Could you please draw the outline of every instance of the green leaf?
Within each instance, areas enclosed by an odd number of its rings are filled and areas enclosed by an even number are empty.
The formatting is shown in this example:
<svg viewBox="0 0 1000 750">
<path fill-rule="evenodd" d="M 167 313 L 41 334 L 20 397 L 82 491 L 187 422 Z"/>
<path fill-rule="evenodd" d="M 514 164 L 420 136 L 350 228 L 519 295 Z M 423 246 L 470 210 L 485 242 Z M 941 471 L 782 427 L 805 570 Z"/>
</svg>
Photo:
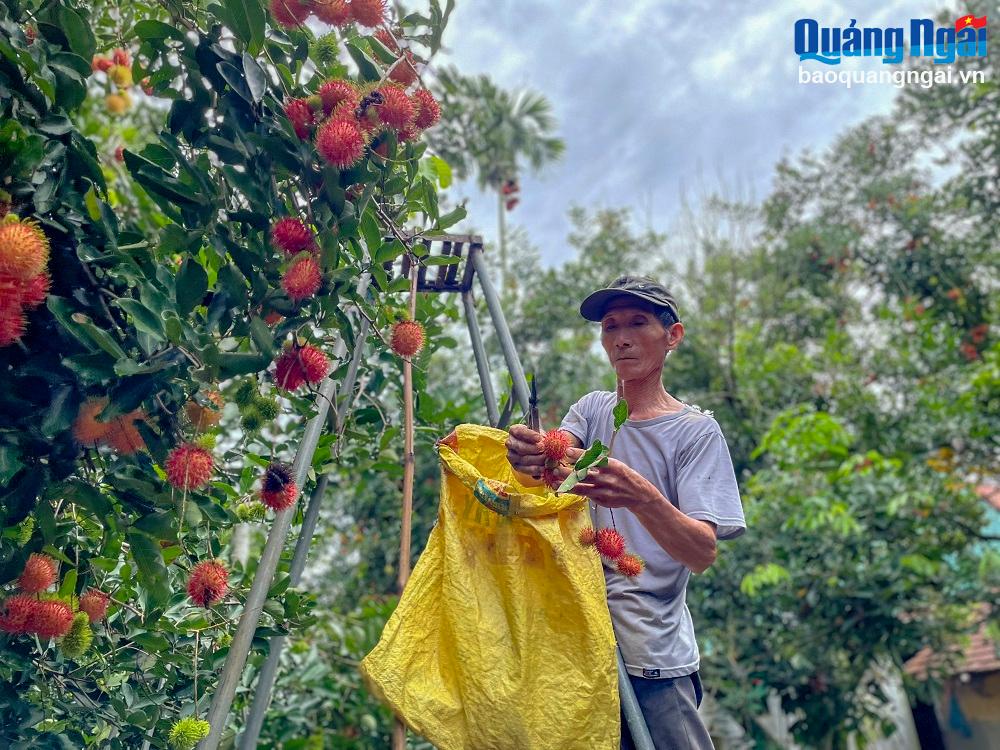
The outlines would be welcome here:
<svg viewBox="0 0 1000 750">
<path fill-rule="evenodd" d="M 62 495 L 64 499 L 77 504 L 93 513 L 96 518 L 102 521 L 108 521 L 114 525 L 113 507 L 109 499 L 93 486 L 80 481 L 71 480 L 62 486 Z"/>
<path fill-rule="evenodd" d="M 625 399 L 621 398 L 613 409 L 614 423 L 614 430 L 618 430 L 627 419 L 628 417 L 628 405 Z"/>
<path fill-rule="evenodd" d="M 183 262 L 177 277 L 176 288 L 177 310 L 180 315 L 187 315 L 202 301 L 208 288 L 208 277 L 204 268 L 193 258 L 187 257 Z"/>
<path fill-rule="evenodd" d="M 167 571 L 158 542 L 143 532 L 131 528 L 127 533 L 131 554 L 137 565 L 139 580 L 148 595 L 150 603 L 154 607 L 166 603 L 171 594 L 167 576 Z"/>
<path fill-rule="evenodd" d="M 246 81 L 254 103 L 259 103 L 263 97 L 266 90 L 267 83 L 265 74 L 263 70 L 253 57 L 244 52 L 242 58 Z"/>
<path fill-rule="evenodd" d="M 220 377 L 225 378 L 259 372 L 267 368 L 271 361 L 270 357 L 260 354 L 252 353 L 226 352 L 219 355 Z"/>
<path fill-rule="evenodd" d="M 59 596 L 64 597 L 75 593 L 78 572 L 76 568 L 70 568 L 65 574 L 61 583 L 58 589 Z"/>
<path fill-rule="evenodd" d="M 466 207 L 462 205 L 439 217 L 437 222 L 434 227 L 435 230 L 443 230 L 452 226 L 465 218 L 467 214 Z"/>
<path fill-rule="evenodd" d="M 274 333 L 261 317 L 253 316 L 250 321 L 250 332 L 259 352 L 273 358 L 277 348 L 275 342 Z"/>
<path fill-rule="evenodd" d="M 148 19 L 137 22 L 133 28 L 132 34 L 145 41 L 171 38 L 182 41 L 184 40 L 184 36 L 183 32 L 179 27 L 156 20 L 152 19 Z"/>
<path fill-rule="evenodd" d="M 66 5 L 60 5 L 58 11 L 58 19 L 60 27 L 69 42 L 71 51 L 87 60 L 91 59 L 96 50 L 96 40 L 89 24 L 77 11 Z"/>
<path fill-rule="evenodd" d="M 254 102 L 253 96 L 243 73 L 235 66 L 225 61 L 221 61 L 216 64 L 216 69 L 233 91 L 246 101 L 250 103 Z"/>
<path fill-rule="evenodd" d="M 346 42 L 347 51 L 358 67 L 362 80 L 369 82 L 377 82 L 382 78 L 378 67 L 368 55 L 361 45 L 361 40 L 351 39 Z"/>
<path fill-rule="evenodd" d="M 127 312 L 131 317 L 136 328 L 147 333 L 161 341 L 165 338 L 162 322 L 158 316 L 137 300 L 126 298 L 119 298 L 113 301 L 114 305 Z"/>
<path fill-rule="evenodd" d="M 245 44 L 249 53 L 255 55 L 259 53 L 263 45 L 265 33 L 265 14 L 260 0 L 222 0 L 230 24 L 234 32 Z"/>
</svg>

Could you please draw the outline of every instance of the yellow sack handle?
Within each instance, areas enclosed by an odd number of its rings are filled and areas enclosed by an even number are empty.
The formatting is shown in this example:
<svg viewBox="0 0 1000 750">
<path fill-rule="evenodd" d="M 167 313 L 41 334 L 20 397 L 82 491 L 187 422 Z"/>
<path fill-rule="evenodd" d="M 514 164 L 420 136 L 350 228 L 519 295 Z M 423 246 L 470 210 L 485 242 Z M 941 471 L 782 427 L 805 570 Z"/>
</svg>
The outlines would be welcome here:
<svg viewBox="0 0 1000 750">
<path fill-rule="evenodd" d="M 462 424 L 455 429 L 461 455 L 444 442 L 438 445 L 439 457 L 444 468 L 462 482 L 483 505 L 502 516 L 528 518 L 554 514 L 583 502 L 586 498 L 570 493 L 557 495 L 546 486 L 527 487 L 519 482 L 516 474 L 505 457 L 501 460 L 496 460 L 496 451 L 485 452 L 480 449 L 492 442 L 503 442 L 507 433 L 500 429 L 478 425 Z M 491 479 L 484 479 L 483 474 L 487 474 Z"/>
</svg>

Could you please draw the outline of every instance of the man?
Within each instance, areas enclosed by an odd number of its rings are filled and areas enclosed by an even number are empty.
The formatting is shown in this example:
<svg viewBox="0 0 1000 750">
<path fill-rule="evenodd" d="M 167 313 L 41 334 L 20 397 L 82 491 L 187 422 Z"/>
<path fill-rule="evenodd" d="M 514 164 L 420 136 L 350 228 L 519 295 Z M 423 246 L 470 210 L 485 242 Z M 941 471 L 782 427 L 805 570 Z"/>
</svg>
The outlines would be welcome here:
<svg viewBox="0 0 1000 750">
<path fill-rule="evenodd" d="M 571 435 L 570 464 L 596 439 L 609 446 L 613 429 L 612 409 L 620 396 L 626 399 L 630 412 L 614 443 L 613 456 L 605 467 L 592 470 L 572 491 L 589 498 L 595 529 L 614 525 L 624 538 L 628 549 L 643 558 L 647 568 L 634 580 L 619 574 L 612 563 L 604 561 L 608 603 L 618 643 L 656 750 L 714 747 L 697 711 L 703 692 L 698 674 L 699 656 L 692 620 L 686 604 L 686 587 L 692 571 L 700 574 L 715 561 L 717 539 L 733 539 L 745 531 L 745 521 L 731 457 L 720 426 L 710 414 L 676 399 L 662 386 L 664 359 L 680 345 L 685 335 L 674 298 L 664 286 L 646 277 L 623 276 L 584 299 L 579 311 L 585 319 L 601 323 L 601 341 L 618 379 L 618 392 L 591 391 L 572 406 L 560 427 Z M 545 462 L 539 443 L 541 435 L 522 425 L 513 425 L 507 443 L 509 461 L 525 485 L 538 484 Z M 622 748 L 634 747 L 623 720 Z M 556 472 L 561 480 L 569 473 L 567 465 Z"/>
</svg>

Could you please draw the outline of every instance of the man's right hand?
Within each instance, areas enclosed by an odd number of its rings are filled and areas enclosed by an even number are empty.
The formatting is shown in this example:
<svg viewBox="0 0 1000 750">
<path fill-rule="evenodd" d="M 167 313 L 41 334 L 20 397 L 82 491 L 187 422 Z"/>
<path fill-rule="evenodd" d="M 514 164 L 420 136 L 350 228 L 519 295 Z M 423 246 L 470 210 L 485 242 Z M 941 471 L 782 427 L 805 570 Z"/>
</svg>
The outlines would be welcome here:
<svg viewBox="0 0 1000 750">
<path fill-rule="evenodd" d="M 518 476 L 519 481 L 526 486 L 536 486 L 542 484 L 541 478 L 545 463 L 545 457 L 542 451 L 540 443 L 542 435 L 524 425 L 516 424 L 511 426 L 506 444 L 508 461 Z"/>
</svg>

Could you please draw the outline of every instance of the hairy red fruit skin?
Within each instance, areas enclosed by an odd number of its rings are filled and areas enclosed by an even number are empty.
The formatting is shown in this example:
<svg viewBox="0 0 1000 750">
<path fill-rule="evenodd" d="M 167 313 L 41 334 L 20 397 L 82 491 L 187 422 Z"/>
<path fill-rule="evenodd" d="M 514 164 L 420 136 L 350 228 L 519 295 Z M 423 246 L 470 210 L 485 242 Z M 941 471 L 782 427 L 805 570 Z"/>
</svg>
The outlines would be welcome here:
<svg viewBox="0 0 1000 750">
<path fill-rule="evenodd" d="M 593 546 L 596 541 L 596 532 L 592 527 L 588 526 L 581 529 L 578 539 L 583 546 Z"/>
<path fill-rule="evenodd" d="M 286 28 L 294 28 L 302 25 L 307 18 L 310 12 L 310 7 L 309 3 L 298 0 L 271 0 L 270 5 L 271 14 L 280 25 Z"/>
<path fill-rule="evenodd" d="M 207 608 L 212 606 L 222 601 L 228 591 L 228 572 L 222 564 L 216 560 L 201 561 L 192 569 L 187 588 L 189 597 L 198 605 Z"/>
<path fill-rule="evenodd" d="M 623 537 L 617 531 L 612 528 L 602 528 L 597 532 L 595 546 L 599 553 L 603 556 L 611 560 L 616 560 L 624 554 L 625 544 Z"/>
<path fill-rule="evenodd" d="M 354 20 L 363 26 L 370 27 L 375 27 L 381 24 L 383 20 L 385 12 L 385 0 L 351 0 L 350 5 L 351 14 Z"/>
<path fill-rule="evenodd" d="M 330 164 L 338 169 L 347 169 L 360 161 L 364 154 L 365 142 L 364 137 L 357 123 L 346 118 L 330 118 L 318 131 L 315 142 L 316 148 L 321 157 Z"/>
<path fill-rule="evenodd" d="M 22 592 L 30 594 L 37 593 L 47 590 L 57 579 L 57 568 L 55 560 L 46 555 L 38 553 L 31 553 L 18 580 L 18 585 Z"/>
<path fill-rule="evenodd" d="M 441 107 L 428 89 L 421 88 L 414 92 L 411 98 L 414 101 L 417 112 L 415 120 L 416 127 L 422 130 L 428 129 L 437 123 L 440 119 Z"/>
<path fill-rule="evenodd" d="M 273 463 L 267 469 L 262 480 L 261 501 L 268 507 L 276 511 L 284 510 L 294 505 L 298 496 L 298 489 L 290 470 L 286 465 L 279 463 Z"/>
<path fill-rule="evenodd" d="M 347 26 L 352 20 L 351 10 L 346 0 L 316 0 L 313 6 L 313 11 L 317 18 L 325 23 L 339 27 Z"/>
<path fill-rule="evenodd" d="M 401 356 L 413 356 L 423 349 L 425 338 L 424 327 L 417 321 L 403 320 L 396 323 L 393 327 L 390 341 L 391 347 L 395 353 Z"/>
<path fill-rule="evenodd" d="M 416 115 L 414 104 L 402 88 L 394 85 L 387 85 L 379 88 L 378 92 L 383 96 L 383 103 L 376 107 L 379 120 L 383 125 L 397 131 L 402 131 L 412 126 Z"/>
<path fill-rule="evenodd" d="M 333 79 L 325 82 L 319 88 L 317 93 L 320 98 L 325 116 L 329 115 L 339 108 L 346 113 L 349 109 L 352 114 L 359 103 L 359 95 L 357 89 L 351 82 L 340 79 Z"/>
<path fill-rule="evenodd" d="M 317 348 L 310 345 L 285 350 L 276 362 L 275 382 L 281 389 L 292 392 L 296 390 L 305 383 L 314 384 L 319 382 L 328 374 L 330 367 L 329 361 L 325 354 Z"/>
<path fill-rule="evenodd" d="M 570 446 L 570 439 L 567 433 L 559 429 L 554 429 L 546 432 L 542 438 L 541 443 L 542 451 L 547 458 L 554 461 L 560 461 L 565 457 L 567 450 Z"/>
<path fill-rule="evenodd" d="M 106 615 L 109 603 L 109 595 L 97 589 L 92 588 L 79 598 L 79 610 L 85 612 L 88 616 L 91 623 L 97 622 L 103 619 Z"/>
<path fill-rule="evenodd" d="M 644 568 L 644 561 L 636 555 L 629 553 L 621 555 L 617 560 L 616 564 L 616 568 L 619 573 L 629 578 L 633 578 L 639 575 Z"/>
<path fill-rule="evenodd" d="M 0 631 L 12 634 L 27 633 L 35 610 L 39 603 L 37 599 L 27 594 L 17 594 L 4 600 L 0 607 Z"/>
<path fill-rule="evenodd" d="M 273 244 L 290 256 L 306 250 L 311 251 L 315 246 L 315 238 L 309 227 L 300 218 L 286 217 L 279 220 L 272 226 L 271 235 Z"/>
<path fill-rule="evenodd" d="M 292 99 L 287 102 L 284 109 L 286 116 L 292 124 L 297 137 L 302 140 L 308 140 L 311 134 L 315 121 L 315 114 L 307 102 L 303 99 Z"/>
<path fill-rule="evenodd" d="M 194 443 L 185 443 L 173 449 L 167 457 L 164 467 L 169 483 L 176 488 L 187 490 L 199 488 L 207 484 L 212 475 L 214 468 L 214 460 L 210 451 Z"/>
<path fill-rule="evenodd" d="M 72 624 L 73 612 L 69 605 L 57 600 L 39 601 L 33 610 L 27 624 L 27 632 L 32 632 L 43 638 L 58 638 L 64 636 L 69 630 Z"/>
<path fill-rule="evenodd" d="M 300 302 L 315 295 L 321 286 L 322 274 L 316 261 L 311 257 L 307 257 L 295 262 L 286 272 L 281 282 L 284 292 L 295 302 Z"/>
</svg>

